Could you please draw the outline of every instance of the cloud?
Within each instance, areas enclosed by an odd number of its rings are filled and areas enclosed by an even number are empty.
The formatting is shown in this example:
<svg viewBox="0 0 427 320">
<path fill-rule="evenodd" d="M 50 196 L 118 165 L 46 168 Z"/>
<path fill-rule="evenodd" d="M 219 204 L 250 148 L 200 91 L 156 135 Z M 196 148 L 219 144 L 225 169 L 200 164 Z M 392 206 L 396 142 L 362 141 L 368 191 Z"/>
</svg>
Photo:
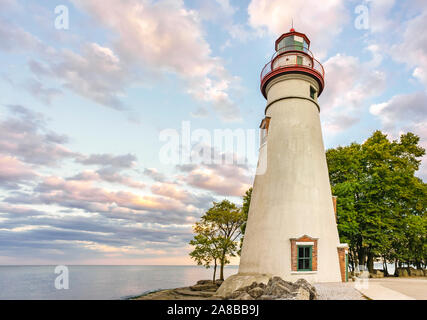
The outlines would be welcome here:
<svg viewBox="0 0 427 320">
<path fill-rule="evenodd" d="M 411 68 L 413 68 L 413 76 L 426 86 L 427 86 L 427 36 L 424 32 L 420 32 L 420 30 L 427 30 L 427 6 L 417 16 L 407 22 L 407 26 L 403 33 L 403 38 L 390 48 L 389 51 L 393 59 L 397 61 L 405 64 Z"/>
<path fill-rule="evenodd" d="M 395 27 L 395 22 L 392 17 L 389 16 L 397 0 L 376 0 L 374 1 L 369 1 L 368 5 L 369 9 L 369 31 L 376 33 L 387 32 Z"/>
<path fill-rule="evenodd" d="M 2 156 L 0 153 L 0 185 L 5 188 L 11 189 L 14 188 L 14 189 L 18 188 L 20 183 L 31 181 L 37 177 L 37 175 L 34 170 L 16 158 L 11 156 Z"/>
<path fill-rule="evenodd" d="M 135 167 L 137 162 L 136 156 L 131 154 L 118 155 L 108 154 L 91 154 L 93 155 L 86 156 L 82 155 L 77 158 L 76 161 L 85 165 L 95 165 L 101 167 L 95 171 L 86 170 L 67 179 L 69 180 L 92 181 L 102 181 L 121 184 L 133 188 L 142 189 L 146 187 L 145 183 L 136 180 L 121 172 L 127 169 L 131 169 Z"/>
<path fill-rule="evenodd" d="M 37 210 L 33 208 L 25 206 L 22 206 L 12 205 L 4 203 L 0 203 L 0 218 L 2 217 L 1 213 L 2 214 L 12 218 L 17 216 L 21 218 L 24 217 L 29 217 L 38 216 L 46 214 L 45 212 Z"/>
<path fill-rule="evenodd" d="M 144 174 L 148 176 L 154 180 L 159 182 L 163 182 L 166 180 L 166 176 L 162 173 L 157 170 L 158 169 L 152 168 L 147 168 L 144 170 Z"/>
<path fill-rule="evenodd" d="M 234 196 L 241 197 L 252 185 L 252 175 L 250 171 L 246 166 L 242 166 L 227 164 L 191 164 L 189 165 L 181 165 L 177 166 L 177 170 L 186 174 L 180 176 L 179 180 L 186 183 L 190 186 L 206 190 L 212 191 L 218 195 L 229 196 Z"/>
<path fill-rule="evenodd" d="M 33 96 L 38 98 L 43 102 L 46 104 L 50 105 L 53 99 L 58 96 L 62 94 L 62 91 L 58 89 L 54 88 L 46 88 L 43 83 L 36 79 L 29 79 L 24 86 L 24 88 L 28 90 Z"/>
<path fill-rule="evenodd" d="M 172 183 L 156 183 L 151 186 L 151 190 L 153 194 L 164 196 L 175 199 L 183 201 L 188 202 L 191 197 L 190 193 L 187 191 L 178 188 L 176 184 Z"/>
<path fill-rule="evenodd" d="M 375 47 L 369 47 L 366 49 L 372 53 L 372 61 L 361 62 L 359 58 L 342 54 L 338 54 L 330 58 L 324 63 L 325 73 L 325 89 L 319 99 L 321 110 L 321 116 L 324 123 L 325 132 L 335 134 L 349 128 L 359 121 L 362 109 L 367 101 L 373 97 L 380 95 L 386 87 L 386 74 L 376 68 L 381 63 L 381 56 L 378 55 Z"/>
<path fill-rule="evenodd" d="M 271 34 L 277 37 L 284 33 L 289 31 L 293 18 L 295 30 L 305 33 L 309 38 L 316 39 L 313 43 L 313 50 L 319 57 L 323 57 L 332 44 L 337 35 L 341 32 L 345 24 L 349 21 L 347 12 L 344 1 L 336 0 L 325 0 L 320 2 L 316 0 L 300 1 L 264 0 L 252 0 L 248 8 L 249 22 L 252 27 L 257 29 L 266 30 Z"/>
<path fill-rule="evenodd" d="M 86 43 L 82 45 L 80 54 L 68 49 L 63 49 L 57 53 L 49 56 L 49 60 L 46 65 L 39 62 L 30 61 L 30 68 L 36 76 L 44 76 L 48 75 L 60 81 L 62 86 L 86 98 L 113 109 L 122 110 L 126 108 L 121 102 L 120 97 L 125 94 L 126 87 L 132 82 L 132 74 L 126 70 L 126 67 L 114 53 L 110 48 L 101 46 L 96 43 Z"/>
<path fill-rule="evenodd" d="M 231 99 L 229 95 L 233 79 L 223 67 L 220 59 L 212 56 L 210 46 L 205 40 L 202 26 L 196 12 L 185 8 L 183 1 L 164 0 L 155 2 L 146 0 L 142 1 L 132 0 L 119 1 L 105 0 L 94 0 L 88 1 L 74 0 L 73 3 L 79 8 L 88 13 L 101 24 L 117 34 L 117 38 L 113 43 L 114 50 L 129 71 L 134 66 L 139 67 L 149 75 L 162 76 L 171 72 L 182 78 L 186 83 L 187 92 L 197 99 L 211 104 L 217 113 L 225 120 L 235 120 L 240 117 L 238 108 Z M 109 52 L 106 56 L 113 57 Z M 104 54 L 107 49 L 103 48 Z"/>
<path fill-rule="evenodd" d="M 8 52 L 38 51 L 45 51 L 46 48 L 40 40 L 22 28 L 16 25 L 14 25 L 5 20 L 0 17 L 0 39 L 3 39 L 0 42 L 0 50 Z M 0 4 L 2 6 L 4 4 Z"/>
<path fill-rule="evenodd" d="M 91 212 L 107 212 L 112 211 L 116 208 L 130 209 L 143 212 L 150 211 L 162 212 L 166 215 L 168 211 L 179 212 L 183 215 L 197 213 L 197 209 L 190 205 L 186 205 L 173 199 L 148 195 L 142 195 L 125 191 L 112 191 L 94 186 L 92 182 L 77 180 L 67 180 L 60 177 L 52 176 L 44 178 L 42 182 L 34 189 L 34 193 L 28 197 L 35 203 L 44 204 L 56 204 L 65 207 L 82 209 Z M 11 197 L 6 200 L 12 203 L 21 203 L 21 197 Z"/>
<path fill-rule="evenodd" d="M 105 182 L 121 184 L 132 188 L 143 189 L 147 186 L 145 183 L 138 181 L 128 176 L 121 173 L 115 172 L 115 170 L 110 168 L 105 168 L 97 171 L 86 170 L 75 175 L 67 179 L 68 180 L 91 181 L 105 181 Z"/>
<path fill-rule="evenodd" d="M 408 123 L 413 124 L 427 121 L 426 105 L 427 95 L 425 92 L 414 92 L 416 93 L 405 94 L 393 96 L 390 100 L 382 103 L 371 105 L 370 110 L 371 114 L 379 117 L 385 129 L 389 131 L 396 130 L 403 123 Z"/>
<path fill-rule="evenodd" d="M 380 103 L 371 105 L 370 110 L 371 114 L 379 118 L 385 131 L 395 138 L 396 138 L 402 133 L 411 132 L 420 136 L 420 143 L 423 148 L 427 149 L 427 120 L 426 105 L 427 93 L 423 92 L 414 92 L 414 93 L 398 95 L 394 96 L 387 101 Z M 424 156 L 420 170 L 421 175 L 425 180 L 427 177 L 427 156 Z"/>
<path fill-rule="evenodd" d="M 45 118 L 40 114 L 32 111 L 20 105 L 9 105 L 8 108 L 13 115 L 0 121 L 0 135 L 2 138 L 0 141 L 0 154 L 12 155 L 17 158 L 27 163 L 42 165 L 54 165 L 63 159 L 75 157 L 77 154 L 69 150 L 64 145 L 68 140 L 67 136 L 59 135 L 50 131 L 46 128 Z"/>
<path fill-rule="evenodd" d="M 96 165 L 107 166 L 116 168 L 120 169 L 127 168 L 131 168 L 135 166 L 137 160 L 136 156 L 131 154 L 119 155 L 118 156 L 110 154 L 92 154 L 92 155 L 80 157 L 77 161 L 83 164 L 90 165 Z"/>
<path fill-rule="evenodd" d="M 60 86 L 97 103 L 118 110 L 129 110 L 130 106 L 123 104 L 121 97 L 125 96 L 127 89 L 131 86 L 149 85 L 173 73 L 183 81 L 185 91 L 199 101 L 213 108 L 220 118 L 226 121 L 241 120 L 239 109 L 230 96 L 231 92 L 236 89 L 234 82 L 238 81 L 237 77 L 232 77 L 224 67 L 221 59 L 212 55 L 210 46 L 206 40 L 203 28 L 197 12 L 186 8 L 183 1 L 164 0 L 155 2 L 148 0 L 127 0 L 121 1 L 107 0 L 92 0 L 88 1 L 74 0 L 73 2 L 77 7 L 91 16 L 112 35 L 109 39 L 114 39 L 111 45 L 83 41 L 78 50 L 66 49 L 57 50 L 44 44 L 40 39 L 18 26 L 2 20 L 0 22 L 0 37 L 5 40 L 0 44 L 0 49 L 8 52 L 23 51 L 32 51 L 38 59 L 33 57 L 29 62 L 29 67 L 37 79 L 26 84 L 26 89 L 37 98 L 49 103 L 55 95 L 59 93 L 58 88 L 47 88 L 40 83 L 41 77 L 48 77 L 59 82 Z M 222 7 L 227 10 L 227 1 L 220 1 Z"/>
</svg>

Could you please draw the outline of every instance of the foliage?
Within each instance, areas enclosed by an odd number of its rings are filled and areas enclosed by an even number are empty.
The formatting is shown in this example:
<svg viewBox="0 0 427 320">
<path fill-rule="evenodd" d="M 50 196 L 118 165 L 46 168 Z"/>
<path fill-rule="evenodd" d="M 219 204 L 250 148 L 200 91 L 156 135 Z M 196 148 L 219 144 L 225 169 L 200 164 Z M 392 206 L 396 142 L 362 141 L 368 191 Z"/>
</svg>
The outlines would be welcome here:
<svg viewBox="0 0 427 320">
<path fill-rule="evenodd" d="M 242 236 L 240 242 L 240 248 L 238 252 L 239 256 L 241 253 L 244 238 L 244 234 L 245 234 L 248 217 L 249 211 L 249 207 L 250 205 L 253 188 L 251 187 L 246 191 L 244 196 L 243 197 L 243 201 L 242 210 L 244 217 L 243 216 L 244 221 L 241 227 L 241 232 Z"/>
<path fill-rule="evenodd" d="M 369 269 L 373 269 L 373 260 L 380 257 L 388 261 L 403 262 L 419 266 L 426 263 L 427 253 L 426 249 L 427 217 L 426 213 L 427 195 L 426 184 L 414 174 L 419 169 L 420 159 L 425 153 L 424 149 L 418 146 L 419 137 L 411 133 L 401 135 L 400 140 L 391 141 L 381 131 L 377 131 L 362 144 L 353 143 L 349 146 L 326 150 L 330 179 L 334 196 L 338 196 L 337 214 L 338 218 L 338 228 L 341 240 L 350 244 L 350 259 L 353 265 L 358 263 L 362 265 L 367 264 Z"/>
<path fill-rule="evenodd" d="M 204 214 L 194 228 L 195 235 L 193 240 L 189 243 L 196 248 L 189 254 L 198 264 L 208 266 L 213 260 L 216 264 L 218 260 L 220 264 L 220 279 L 224 281 L 224 266 L 230 262 L 230 257 L 237 256 L 238 244 L 238 239 L 241 234 L 241 229 L 242 225 L 245 221 L 245 216 L 242 210 L 233 203 L 227 200 L 219 202 L 214 202 L 212 207 Z M 214 275 L 215 278 L 215 270 Z"/>
</svg>

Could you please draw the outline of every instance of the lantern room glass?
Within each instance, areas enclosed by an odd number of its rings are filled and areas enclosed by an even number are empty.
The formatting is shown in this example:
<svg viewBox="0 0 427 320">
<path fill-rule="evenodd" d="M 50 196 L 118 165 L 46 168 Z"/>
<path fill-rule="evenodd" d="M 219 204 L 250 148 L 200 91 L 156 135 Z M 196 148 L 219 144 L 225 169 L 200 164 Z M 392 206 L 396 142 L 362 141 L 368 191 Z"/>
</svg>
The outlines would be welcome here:
<svg viewBox="0 0 427 320">
<path fill-rule="evenodd" d="M 296 50 L 306 52 L 308 51 L 308 45 L 305 39 L 302 37 L 296 35 L 292 35 L 287 37 L 286 37 L 279 42 L 277 50 L 280 51 L 285 51 Z"/>
</svg>

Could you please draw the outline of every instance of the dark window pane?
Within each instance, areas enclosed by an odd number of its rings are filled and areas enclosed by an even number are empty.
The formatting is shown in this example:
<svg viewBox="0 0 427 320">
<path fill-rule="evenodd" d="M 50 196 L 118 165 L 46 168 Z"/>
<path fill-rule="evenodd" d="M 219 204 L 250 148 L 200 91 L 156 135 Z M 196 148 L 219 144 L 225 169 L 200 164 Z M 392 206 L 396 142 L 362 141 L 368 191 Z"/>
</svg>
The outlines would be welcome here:
<svg viewBox="0 0 427 320">
<path fill-rule="evenodd" d="M 315 99 L 316 90 L 312 87 L 310 87 L 310 97 L 313 99 Z"/>
<path fill-rule="evenodd" d="M 295 50 L 299 50 L 302 51 L 303 49 L 303 44 L 302 42 L 294 41 L 294 46 Z"/>
<path fill-rule="evenodd" d="M 304 255 L 307 259 L 310 255 L 310 247 L 306 247 L 305 249 L 305 253 Z"/>
<path fill-rule="evenodd" d="M 304 269 L 309 269 L 310 265 L 309 267 L 309 259 L 304 259 Z"/>
<path fill-rule="evenodd" d="M 284 40 L 285 47 L 289 47 L 286 49 L 289 50 L 292 48 L 294 42 L 293 40 L 293 36 L 289 36 L 291 37 L 288 37 L 284 39 L 285 41 Z"/>
<path fill-rule="evenodd" d="M 303 261 L 301 258 L 298 262 L 298 268 L 299 270 L 303 269 Z"/>
<path fill-rule="evenodd" d="M 302 247 L 297 248 L 299 249 L 299 251 L 298 255 L 300 258 L 304 257 L 304 248 Z"/>
</svg>

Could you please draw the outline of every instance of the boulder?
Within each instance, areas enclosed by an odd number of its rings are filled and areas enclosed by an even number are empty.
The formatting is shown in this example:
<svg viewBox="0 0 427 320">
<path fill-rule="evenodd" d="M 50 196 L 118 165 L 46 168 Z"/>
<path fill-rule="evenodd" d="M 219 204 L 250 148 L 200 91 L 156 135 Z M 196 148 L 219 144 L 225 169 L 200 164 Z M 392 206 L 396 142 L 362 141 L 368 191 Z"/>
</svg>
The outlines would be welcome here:
<svg viewBox="0 0 427 320">
<path fill-rule="evenodd" d="M 235 291 L 225 298 L 231 300 L 236 299 L 244 293 L 246 293 L 245 291 L 241 290 L 237 290 Z"/>
<path fill-rule="evenodd" d="M 280 290 L 282 290 L 289 293 L 298 289 L 299 285 L 295 285 L 291 282 L 286 281 L 281 278 L 276 276 L 270 279 L 266 287 L 266 294 L 272 294 L 270 290 L 279 290 L 278 294 L 279 292 L 280 294 Z"/>
<path fill-rule="evenodd" d="M 304 279 L 300 279 L 296 281 L 295 284 L 302 287 L 308 291 L 310 300 L 317 300 L 318 298 L 318 294 L 315 287 L 308 282 L 308 281 Z"/>
<path fill-rule="evenodd" d="M 251 295 L 246 292 L 244 292 L 234 300 L 254 300 L 254 299 Z"/>
<path fill-rule="evenodd" d="M 397 272 L 398 277 L 408 277 L 408 270 L 405 268 L 399 268 L 398 267 Z"/>
<path fill-rule="evenodd" d="M 299 289 L 295 292 L 293 293 L 295 300 L 310 300 L 310 292 L 306 289 L 303 287 L 299 287 Z"/>
<path fill-rule="evenodd" d="M 278 297 L 291 294 L 292 292 L 291 290 L 282 284 L 277 282 L 272 284 L 266 288 L 265 293 L 268 295 L 270 295 Z"/>
<path fill-rule="evenodd" d="M 264 294 L 264 289 L 260 287 L 256 287 L 248 291 L 248 293 L 252 298 L 257 299 Z"/>
<path fill-rule="evenodd" d="M 216 292 L 218 288 L 218 286 L 217 285 L 212 283 L 212 281 L 209 283 L 201 284 L 197 284 L 193 286 L 190 286 L 190 289 L 193 291 L 205 291 Z"/>
<path fill-rule="evenodd" d="M 286 281 L 278 277 L 271 277 L 267 284 L 254 282 L 247 286 L 238 289 L 226 296 L 226 299 L 243 300 L 250 300 L 249 297 L 252 299 L 263 300 L 314 300 L 318 299 L 318 295 L 314 286 L 304 279 L 299 279 L 294 283 Z"/>
<path fill-rule="evenodd" d="M 383 278 L 384 276 L 384 272 L 381 270 L 373 270 L 373 273 L 370 274 L 370 278 Z"/>
<path fill-rule="evenodd" d="M 245 273 L 247 274 L 236 274 L 229 277 L 223 282 L 216 293 L 216 296 L 223 298 L 227 298 L 229 296 L 235 291 L 250 285 L 254 282 L 261 283 L 267 283 L 271 277 L 271 275 L 267 274 Z"/>
<path fill-rule="evenodd" d="M 221 280 L 219 279 L 215 281 L 215 284 L 218 286 L 216 287 L 220 287 L 224 281 L 225 280 Z"/>
<path fill-rule="evenodd" d="M 410 268 L 407 268 L 408 272 L 408 275 L 412 277 L 415 277 L 419 275 L 421 273 L 417 272 L 420 271 L 412 267 L 408 267 Z"/>
<path fill-rule="evenodd" d="M 424 273 L 422 269 L 417 269 L 416 271 L 416 275 L 421 277 L 424 276 Z"/>
</svg>

